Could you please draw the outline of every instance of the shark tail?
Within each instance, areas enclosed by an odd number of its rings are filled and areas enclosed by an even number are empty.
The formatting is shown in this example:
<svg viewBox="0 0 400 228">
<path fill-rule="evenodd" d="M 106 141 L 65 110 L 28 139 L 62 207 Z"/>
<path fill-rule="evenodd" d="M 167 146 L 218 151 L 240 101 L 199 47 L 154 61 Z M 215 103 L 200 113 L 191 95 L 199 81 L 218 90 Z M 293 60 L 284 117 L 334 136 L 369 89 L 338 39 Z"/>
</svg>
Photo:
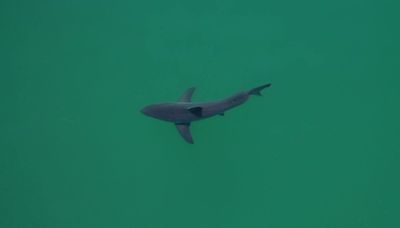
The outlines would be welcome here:
<svg viewBox="0 0 400 228">
<path fill-rule="evenodd" d="M 263 85 L 252 89 L 248 91 L 248 94 L 251 95 L 255 95 L 259 96 L 263 95 L 261 93 L 261 91 L 264 89 L 271 86 L 271 83 L 270 83 Z"/>
</svg>

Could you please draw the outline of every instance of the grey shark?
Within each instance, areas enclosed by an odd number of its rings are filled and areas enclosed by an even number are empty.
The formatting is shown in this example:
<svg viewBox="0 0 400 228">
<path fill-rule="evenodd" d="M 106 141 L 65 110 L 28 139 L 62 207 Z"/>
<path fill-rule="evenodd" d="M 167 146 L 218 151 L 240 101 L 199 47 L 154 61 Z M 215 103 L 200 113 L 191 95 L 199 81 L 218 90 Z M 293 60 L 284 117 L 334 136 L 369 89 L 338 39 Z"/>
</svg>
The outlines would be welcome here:
<svg viewBox="0 0 400 228">
<path fill-rule="evenodd" d="M 219 115 L 223 116 L 225 112 L 246 102 L 251 95 L 256 95 L 261 96 L 261 91 L 266 88 L 271 86 L 271 84 L 265 84 L 258 87 L 245 91 L 240 92 L 221 100 L 208 102 L 192 102 L 192 96 L 195 90 L 195 87 L 191 87 L 185 91 L 177 102 L 169 102 L 150 105 L 145 107 L 140 111 L 144 114 L 151 117 L 165 121 L 171 122 L 175 124 L 181 136 L 189 143 L 193 144 L 194 142 L 190 130 L 190 126 L 191 122 L 200 120 L 214 116 Z"/>
</svg>

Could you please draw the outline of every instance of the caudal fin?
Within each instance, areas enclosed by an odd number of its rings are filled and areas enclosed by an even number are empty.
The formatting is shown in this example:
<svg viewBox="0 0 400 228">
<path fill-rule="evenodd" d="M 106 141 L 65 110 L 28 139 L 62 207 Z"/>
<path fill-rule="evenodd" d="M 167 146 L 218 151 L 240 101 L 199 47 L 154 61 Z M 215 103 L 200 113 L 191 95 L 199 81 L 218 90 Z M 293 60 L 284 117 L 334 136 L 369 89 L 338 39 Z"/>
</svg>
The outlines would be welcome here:
<svg viewBox="0 0 400 228">
<path fill-rule="evenodd" d="M 261 93 L 261 91 L 264 89 L 271 86 L 271 83 L 270 83 L 263 85 L 252 89 L 248 91 L 248 94 L 251 95 L 255 95 L 259 96 L 263 95 Z"/>
</svg>

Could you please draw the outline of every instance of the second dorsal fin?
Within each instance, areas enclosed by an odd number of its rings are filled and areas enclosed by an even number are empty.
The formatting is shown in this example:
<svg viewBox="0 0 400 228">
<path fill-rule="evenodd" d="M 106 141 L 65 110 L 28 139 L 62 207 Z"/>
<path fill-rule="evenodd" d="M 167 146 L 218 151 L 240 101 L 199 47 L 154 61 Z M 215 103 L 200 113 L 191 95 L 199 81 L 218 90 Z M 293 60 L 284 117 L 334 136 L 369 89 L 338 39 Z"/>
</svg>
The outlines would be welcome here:
<svg viewBox="0 0 400 228">
<path fill-rule="evenodd" d="M 193 94 L 195 90 L 195 87 L 190 87 L 192 88 L 188 88 L 182 95 L 179 100 L 181 102 L 191 102 L 191 99 Z"/>
<path fill-rule="evenodd" d="M 188 112 L 189 111 L 193 114 L 199 117 L 203 116 L 202 115 L 202 110 L 203 108 L 199 106 L 196 106 L 188 108 Z"/>
</svg>

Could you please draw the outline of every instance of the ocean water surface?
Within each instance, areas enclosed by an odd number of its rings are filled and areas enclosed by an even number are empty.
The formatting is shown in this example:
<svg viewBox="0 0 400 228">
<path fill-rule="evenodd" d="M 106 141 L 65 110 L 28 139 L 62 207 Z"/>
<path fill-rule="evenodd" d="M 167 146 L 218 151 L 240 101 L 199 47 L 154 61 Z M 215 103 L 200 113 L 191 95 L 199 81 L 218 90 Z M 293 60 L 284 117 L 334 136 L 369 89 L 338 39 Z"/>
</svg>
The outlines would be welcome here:
<svg viewBox="0 0 400 228">
<path fill-rule="evenodd" d="M 41 228 L 86 227 L 171 227 L 176 228 L 233 227 L 400 227 L 399 138 L 400 123 L 399 92 L 399 4 L 393 1 L 293 1 L 86 1 L 25 1 L 18 0 L 0 2 L 0 124 L 0 228 L 29 227 Z M 173 125 L 146 117 L 138 111 L 150 103 L 177 100 L 188 87 L 197 86 L 193 101 L 207 101 L 222 98 L 266 83 L 272 83 L 272 87 L 265 90 L 262 97 L 253 97 L 245 104 L 220 116 L 191 124 L 195 145 L 186 144 Z"/>
</svg>

